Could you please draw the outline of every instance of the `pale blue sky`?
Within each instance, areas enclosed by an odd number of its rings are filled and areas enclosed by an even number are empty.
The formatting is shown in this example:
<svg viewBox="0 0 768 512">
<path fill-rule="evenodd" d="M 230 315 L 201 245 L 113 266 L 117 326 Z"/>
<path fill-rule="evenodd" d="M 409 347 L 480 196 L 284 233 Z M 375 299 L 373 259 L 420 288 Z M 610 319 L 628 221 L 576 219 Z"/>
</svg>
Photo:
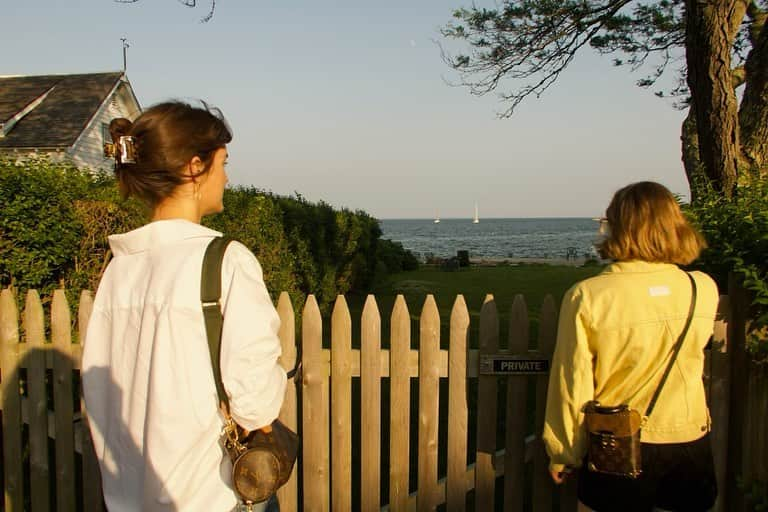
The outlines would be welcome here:
<svg viewBox="0 0 768 512">
<path fill-rule="evenodd" d="M 219 0 L 214 18 L 207 24 L 198 23 L 210 6 L 204 1 L 194 10 L 171 0 L 143 0 L 131 5 L 104 0 L 0 0 L 0 74 L 40 74 L 108 71 L 122 69 L 121 36 L 129 38 L 128 76 L 143 107 L 168 98 L 201 98 L 221 108 L 236 133 L 230 149 L 230 181 L 291 195 L 295 190 L 311 200 L 323 200 L 335 206 L 363 209 L 380 218 L 425 217 L 470 217 L 477 201 L 481 217 L 600 216 L 614 191 L 629 182 L 647 179 L 660 181 L 679 194 L 689 193 L 680 159 L 679 129 L 683 114 L 633 83 L 642 75 L 613 67 L 609 58 L 585 53 L 541 99 L 529 98 L 510 120 L 498 120 L 495 114 L 504 109 L 496 96 L 474 97 L 466 89 L 447 86 L 444 80 L 457 78 L 440 58 L 438 28 L 450 20 L 452 10 L 470 0 L 296 1 Z"/>
</svg>

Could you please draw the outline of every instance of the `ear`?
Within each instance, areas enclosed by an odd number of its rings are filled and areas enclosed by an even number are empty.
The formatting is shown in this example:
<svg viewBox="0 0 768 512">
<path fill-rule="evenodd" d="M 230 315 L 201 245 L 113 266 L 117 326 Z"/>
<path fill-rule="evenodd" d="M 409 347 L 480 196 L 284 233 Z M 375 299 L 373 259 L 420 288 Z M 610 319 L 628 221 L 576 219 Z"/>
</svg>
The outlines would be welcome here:
<svg viewBox="0 0 768 512">
<path fill-rule="evenodd" d="M 204 170 L 205 166 L 202 160 L 198 156 L 194 156 L 187 164 L 185 174 L 194 181 L 199 174 Z"/>
</svg>

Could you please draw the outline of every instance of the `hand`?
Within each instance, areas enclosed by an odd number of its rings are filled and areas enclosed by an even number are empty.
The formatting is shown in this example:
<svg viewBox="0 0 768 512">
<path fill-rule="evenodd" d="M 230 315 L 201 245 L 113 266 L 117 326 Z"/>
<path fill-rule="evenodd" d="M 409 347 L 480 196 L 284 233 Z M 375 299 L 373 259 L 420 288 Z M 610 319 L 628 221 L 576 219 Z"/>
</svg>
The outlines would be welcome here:
<svg viewBox="0 0 768 512">
<path fill-rule="evenodd" d="M 550 470 L 551 476 L 555 484 L 559 485 L 563 483 L 567 478 L 569 473 L 566 467 L 565 469 L 561 470 Z"/>
</svg>

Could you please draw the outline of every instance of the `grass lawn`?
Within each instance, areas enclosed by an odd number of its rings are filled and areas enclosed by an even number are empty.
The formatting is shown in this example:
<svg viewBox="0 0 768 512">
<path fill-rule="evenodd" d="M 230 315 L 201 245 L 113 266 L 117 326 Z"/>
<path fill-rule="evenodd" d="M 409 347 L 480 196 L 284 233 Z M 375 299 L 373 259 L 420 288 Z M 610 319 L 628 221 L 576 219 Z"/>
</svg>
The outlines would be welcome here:
<svg viewBox="0 0 768 512">
<path fill-rule="evenodd" d="M 536 336 L 540 307 L 546 295 L 551 294 L 558 310 L 563 294 L 577 281 L 596 275 L 602 270 L 602 266 L 575 267 L 540 264 L 521 264 L 490 267 L 472 267 L 454 271 L 446 271 L 437 267 L 424 265 L 419 270 L 393 274 L 373 289 L 382 319 L 382 345 L 388 346 L 389 320 L 396 296 L 403 293 L 414 323 L 411 336 L 418 337 L 418 321 L 426 296 L 433 293 L 439 310 L 442 324 L 441 345 L 446 346 L 450 313 L 457 295 L 463 295 L 470 313 L 470 346 L 476 346 L 477 342 L 480 309 L 487 294 L 493 294 L 499 312 L 501 327 L 501 337 L 505 336 L 509 314 L 515 295 L 520 294 L 524 295 L 532 322 L 531 335 Z M 353 326 L 353 344 L 358 340 L 360 317 L 366 296 L 348 296 Z"/>
</svg>

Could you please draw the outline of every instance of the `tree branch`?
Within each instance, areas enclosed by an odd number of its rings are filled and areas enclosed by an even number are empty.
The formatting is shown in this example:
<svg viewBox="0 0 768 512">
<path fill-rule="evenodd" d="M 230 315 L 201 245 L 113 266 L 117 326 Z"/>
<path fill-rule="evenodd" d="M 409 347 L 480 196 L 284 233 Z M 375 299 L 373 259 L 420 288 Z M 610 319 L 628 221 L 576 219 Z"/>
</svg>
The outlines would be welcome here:
<svg viewBox="0 0 768 512">
<path fill-rule="evenodd" d="M 741 131 L 742 153 L 753 171 L 763 175 L 768 174 L 768 100 L 768 42 L 768 25 L 763 17 L 762 27 L 746 60 L 745 67 L 746 86 L 739 110 L 739 122 Z"/>
<path fill-rule="evenodd" d="M 733 87 L 735 89 L 739 87 L 744 84 L 747 78 L 745 65 L 741 65 L 731 70 Z"/>
<path fill-rule="evenodd" d="M 507 2 L 501 10 L 489 10 L 476 8 L 458 10 L 453 14 L 462 24 L 449 24 L 440 31 L 445 38 L 467 41 L 471 50 L 469 54 L 452 56 L 440 44 L 442 59 L 460 74 L 460 85 L 468 87 L 473 95 L 483 95 L 496 90 L 503 78 L 530 81 L 514 91 L 501 94 L 502 99 L 510 102 L 510 106 L 499 116 L 509 117 L 520 102 L 530 95 L 539 96 L 556 81 L 559 76 L 572 61 L 576 53 L 600 33 L 610 27 L 613 19 L 632 0 L 613 0 L 598 2 L 571 0 L 559 2 Z"/>
<path fill-rule="evenodd" d="M 209 12 L 200 21 L 201 23 L 205 23 L 211 20 L 214 14 L 215 9 L 216 5 L 216 0 L 211 0 L 211 4 Z M 178 2 L 187 7 L 194 8 L 198 5 L 196 0 L 177 0 Z M 119 3 L 136 3 L 140 0 L 113 0 L 114 2 Z"/>
</svg>

